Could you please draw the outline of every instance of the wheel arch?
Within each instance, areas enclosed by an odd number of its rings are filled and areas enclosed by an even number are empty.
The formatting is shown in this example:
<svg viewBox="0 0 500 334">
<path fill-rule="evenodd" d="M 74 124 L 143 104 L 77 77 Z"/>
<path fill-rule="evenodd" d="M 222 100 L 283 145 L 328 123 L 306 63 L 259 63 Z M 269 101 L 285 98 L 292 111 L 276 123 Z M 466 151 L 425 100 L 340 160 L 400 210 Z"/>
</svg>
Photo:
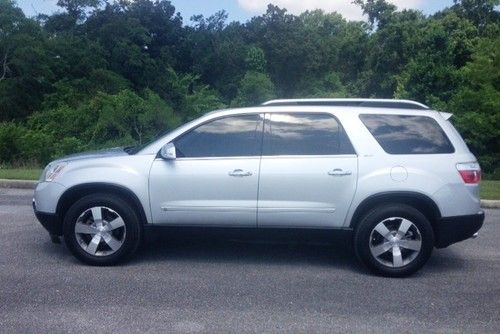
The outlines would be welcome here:
<svg viewBox="0 0 500 334">
<path fill-rule="evenodd" d="M 350 221 L 350 228 L 356 229 L 361 219 L 368 211 L 377 206 L 388 203 L 392 203 L 409 205 L 417 209 L 423 213 L 430 222 L 434 230 L 436 225 L 436 224 L 441 217 L 441 213 L 436 203 L 428 196 L 418 192 L 396 191 L 394 192 L 385 192 L 372 195 L 363 200 L 356 209 Z"/>
<path fill-rule="evenodd" d="M 131 190 L 125 186 L 109 183 L 104 183 L 100 182 L 98 183 L 88 183 L 76 185 L 67 189 L 61 196 L 58 202 L 56 210 L 57 216 L 63 219 L 67 211 L 72 204 L 79 199 L 87 195 L 90 195 L 98 192 L 111 194 L 119 196 L 130 204 L 138 215 L 140 220 L 143 224 L 147 224 L 148 220 L 144 208 L 136 194 Z"/>
</svg>

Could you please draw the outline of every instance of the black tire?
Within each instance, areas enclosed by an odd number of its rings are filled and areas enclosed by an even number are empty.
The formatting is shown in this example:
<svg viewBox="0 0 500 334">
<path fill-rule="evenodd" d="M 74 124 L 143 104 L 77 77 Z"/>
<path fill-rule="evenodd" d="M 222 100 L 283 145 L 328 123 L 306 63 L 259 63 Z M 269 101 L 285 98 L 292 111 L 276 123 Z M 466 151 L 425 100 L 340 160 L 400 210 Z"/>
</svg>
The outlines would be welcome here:
<svg viewBox="0 0 500 334">
<path fill-rule="evenodd" d="M 77 201 L 69 208 L 64 217 L 63 226 L 64 239 L 67 246 L 74 256 L 84 263 L 96 266 L 106 266 L 118 264 L 126 260 L 136 251 L 140 244 L 143 232 L 141 224 L 137 214 L 129 204 L 124 200 L 116 195 L 104 193 L 98 193 L 83 197 Z M 91 255 L 80 246 L 75 233 L 75 226 L 80 215 L 91 208 L 97 206 L 102 206 L 111 209 L 121 216 L 123 220 L 126 233 L 124 235 L 121 247 L 112 254 L 99 256 Z"/>
<path fill-rule="evenodd" d="M 402 204 L 387 204 L 375 208 L 362 217 L 354 233 L 354 247 L 356 255 L 361 262 L 373 272 L 382 276 L 395 277 L 402 277 L 411 275 L 420 269 L 428 260 L 432 252 L 434 245 L 434 235 L 432 227 L 427 218 L 419 211 L 413 207 Z M 410 221 L 419 229 L 421 245 L 420 251 L 416 257 L 408 263 L 399 267 L 391 267 L 380 262 L 372 253 L 370 249 L 370 244 L 373 237 L 372 232 L 379 223 L 391 217 L 399 217 L 404 218 Z"/>
</svg>

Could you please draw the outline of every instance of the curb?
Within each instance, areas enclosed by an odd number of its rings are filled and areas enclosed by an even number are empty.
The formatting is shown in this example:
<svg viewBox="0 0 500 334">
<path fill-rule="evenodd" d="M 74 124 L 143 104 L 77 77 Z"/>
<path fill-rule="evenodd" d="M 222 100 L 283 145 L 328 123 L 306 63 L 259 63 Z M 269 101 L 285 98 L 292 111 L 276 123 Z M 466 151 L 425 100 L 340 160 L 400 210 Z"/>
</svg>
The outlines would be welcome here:
<svg viewBox="0 0 500 334">
<path fill-rule="evenodd" d="M 19 180 L 0 179 L 0 188 L 7 188 L 28 189 L 35 189 L 38 181 Z M 481 200 L 481 207 L 483 208 L 496 209 L 500 209 L 500 200 Z"/>
<path fill-rule="evenodd" d="M 482 208 L 499 209 L 500 207 L 500 200 L 481 200 L 481 206 Z"/>
<path fill-rule="evenodd" d="M 28 189 L 35 189 L 36 186 L 38 182 L 37 181 L 21 180 L 1 179 L 0 180 L 0 188 L 7 188 Z"/>
</svg>

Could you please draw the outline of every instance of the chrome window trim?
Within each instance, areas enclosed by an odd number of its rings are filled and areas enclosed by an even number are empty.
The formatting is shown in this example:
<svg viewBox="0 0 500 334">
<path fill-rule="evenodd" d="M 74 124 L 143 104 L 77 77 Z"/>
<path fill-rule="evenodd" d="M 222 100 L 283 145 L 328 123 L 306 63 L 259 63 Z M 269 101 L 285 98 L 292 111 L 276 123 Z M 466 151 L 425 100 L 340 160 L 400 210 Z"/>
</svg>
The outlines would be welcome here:
<svg viewBox="0 0 500 334">
<path fill-rule="evenodd" d="M 310 159 L 329 158 L 341 158 L 358 157 L 358 155 L 356 154 L 341 154 L 337 155 L 263 155 L 262 158 L 271 159 Z"/>
<path fill-rule="evenodd" d="M 199 160 L 203 161 L 210 160 L 241 160 L 245 159 L 248 160 L 255 159 L 259 159 L 262 157 L 260 156 L 223 156 L 221 157 L 215 156 L 213 157 L 181 157 L 171 160 L 174 161 L 188 161 Z M 166 160 L 156 156 L 155 161 L 158 160 L 164 161 Z"/>
<path fill-rule="evenodd" d="M 188 161 L 199 160 L 203 161 L 210 160 L 231 160 L 254 159 L 259 159 L 263 158 L 268 159 L 308 159 L 331 158 L 356 158 L 359 156 L 356 154 L 344 154 L 340 155 L 290 155 L 254 156 L 247 156 L 225 157 L 192 157 L 194 158 L 184 157 L 177 158 L 171 161 Z M 154 161 L 165 161 L 163 158 L 157 157 Z"/>
</svg>

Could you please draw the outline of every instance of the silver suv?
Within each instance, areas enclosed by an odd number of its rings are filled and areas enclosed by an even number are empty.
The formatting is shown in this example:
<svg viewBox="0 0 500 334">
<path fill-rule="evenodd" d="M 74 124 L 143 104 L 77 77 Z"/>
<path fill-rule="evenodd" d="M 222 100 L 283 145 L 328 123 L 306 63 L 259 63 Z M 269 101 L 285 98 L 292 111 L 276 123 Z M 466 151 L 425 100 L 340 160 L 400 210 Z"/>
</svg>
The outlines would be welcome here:
<svg viewBox="0 0 500 334">
<path fill-rule="evenodd" d="M 417 102 L 401 100 L 327 99 L 302 99 L 298 100 L 274 100 L 257 107 L 212 112 L 181 127 L 142 147 L 114 149 L 68 156 L 52 162 L 46 167 L 34 193 L 33 205 L 36 216 L 55 241 L 62 235 L 70 251 L 79 259 L 91 265 L 110 265 L 126 259 L 138 248 L 145 228 L 164 226 L 192 226 L 335 230 L 350 238 L 359 260 L 376 273 L 389 276 L 405 276 L 417 271 L 430 257 L 433 247 L 443 247 L 474 236 L 485 219 L 479 200 L 480 167 L 459 134 L 448 120 L 452 114 L 434 111 Z"/>
</svg>

